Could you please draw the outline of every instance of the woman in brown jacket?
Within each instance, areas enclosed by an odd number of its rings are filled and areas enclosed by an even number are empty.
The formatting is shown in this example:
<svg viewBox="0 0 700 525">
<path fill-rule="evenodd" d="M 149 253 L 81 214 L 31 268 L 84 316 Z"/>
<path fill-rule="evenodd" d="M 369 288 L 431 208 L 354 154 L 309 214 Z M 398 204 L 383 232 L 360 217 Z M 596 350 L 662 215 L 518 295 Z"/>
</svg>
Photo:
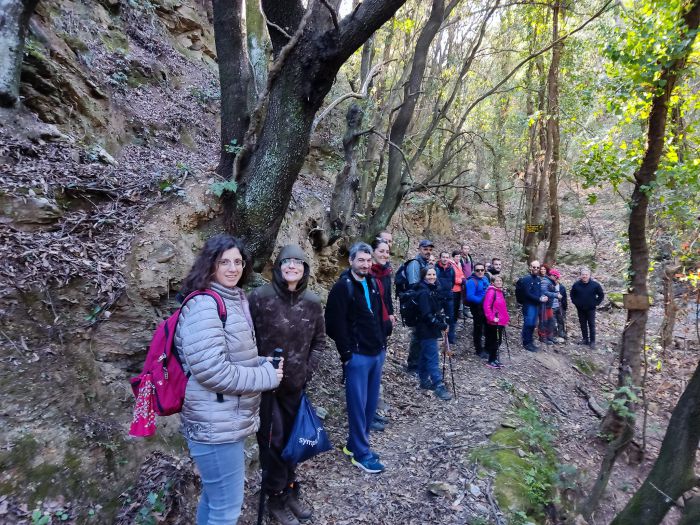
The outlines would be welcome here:
<svg viewBox="0 0 700 525">
<path fill-rule="evenodd" d="M 282 525 L 295 525 L 311 517 L 313 511 L 299 500 L 299 488 L 295 478 L 295 465 L 286 463 L 280 455 L 290 435 L 299 408 L 303 390 L 317 366 L 326 343 L 324 319 L 320 298 L 308 289 L 309 267 L 306 256 L 300 246 L 288 245 L 282 248 L 274 264 L 272 282 L 254 290 L 248 299 L 256 333 L 259 356 L 271 356 L 275 348 L 283 349 L 285 368 L 284 377 L 277 390 L 263 394 L 261 405 L 261 429 L 258 433 L 259 446 L 266 459 L 267 474 L 263 489 L 268 493 L 270 514 Z"/>
</svg>

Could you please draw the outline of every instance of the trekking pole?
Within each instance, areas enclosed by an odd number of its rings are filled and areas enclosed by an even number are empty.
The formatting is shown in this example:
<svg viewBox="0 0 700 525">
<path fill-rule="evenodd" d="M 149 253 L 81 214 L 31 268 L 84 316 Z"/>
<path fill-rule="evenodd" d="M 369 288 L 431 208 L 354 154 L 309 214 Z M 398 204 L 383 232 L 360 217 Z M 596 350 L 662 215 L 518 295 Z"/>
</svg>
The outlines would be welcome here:
<svg viewBox="0 0 700 525">
<path fill-rule="evenodd" d="M 443 350 L 442 354 L 443 358 L 442 369 L 442 373 L 443 379 L 444 379 L 446 367 L 446 355 L 447 353 L 445 349 L 447 347 L 443 347 Z M 447 345 L 445 336 L 446 337 L 443 333 L 443 342 Z"/>
<path fill-rule="evenodd" d="M 445 349 L 446 349 L 445 353 L 449 361 L 449 365 L 454 396 L 456 400 L 458 397 L 456 393 L 456 388 L 455 383 L 453 366 L 451 356 L 451 350 L 450 346 L 449 341 L 446 334 L 444 335 Z M 443 362 L 443 381 L 444 379 L 444 360 Z"/>
<path fill-rule="evenodd" d="M 506 345 L 509 361 L 510 362 L 512 361 L 508 339 L 506 328 L 507 327 L 503 326 L 502 329 Z"/>
<path fill-rule="evenodd" d="M 264 451 L 260 448 L 260 457 L 262 470 L 259 503 L 258 508 L 257 525 L 262 525 L 265 511 L 266 498 L 265 489 L 265 485 L 269 472 L 268 466 L 269 452 L 271 447 L 273 426 L 272 421 L 272 415 L 274 403 L 274 397 L 271 397 L 271 399 L 268 416 L 269 420 L 268 439 L 267 449 Z M 283 352 L 282 348 L 275 348 L 273 352 L 272 366 L 277 369 L 281 360 Z M 269 395 L 274 396 L 275 390 L 274 390 Z"/>
</svg>

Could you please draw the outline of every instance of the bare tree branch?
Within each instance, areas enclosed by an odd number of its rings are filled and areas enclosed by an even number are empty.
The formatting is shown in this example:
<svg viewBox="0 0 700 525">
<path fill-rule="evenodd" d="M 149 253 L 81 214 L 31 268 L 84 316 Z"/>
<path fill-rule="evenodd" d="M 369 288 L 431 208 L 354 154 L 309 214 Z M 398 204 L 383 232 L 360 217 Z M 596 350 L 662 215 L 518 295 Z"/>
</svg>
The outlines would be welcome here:
<svg viewBox="0 0 700 525">
<path fill-rule="evenodd" d="M 266 25 L 272 27 L 285 36 L 286 38 L 291 40 L 292 36 L 281 27 L 278 25 L 270 21 L 267 17 L 264 11 L 262 4 L 262 0 L 259 0 L 258 3 L 259 11 Z"/>
<path fill-rule="evenodd" d="M 334 26 L 337 32 L 339 30 L 338 15 L 335 9 L 329 4 L 327 0 L 320 0 L 323 5 L 327 8 L 330 13 L 332 20 Z"/>
<path fill-rule="evenodd" d="M 325 109 L 321 111 L 315 119 L 312 125 L 311 132 L 313 133 L 320 121 L 324 118 L 337 106 L 344 101 L 350 98 L 362 99 L 367 98 L 369 86 L 373 78 L 380 72 L 381 68 L 391 61 L 383 63 L 376 64 L 370 71 L 359 92 L 350 92 L 342 95 L 329 104 Z"/>
<path fill-rule="evenodd" d="M 411 179 L 413 179 L 409 164 L 408 163 L 408 159 L 404 151 L 397 145 L 393 142 L 385 135 L 373 129 L 366 130 L 379 136 L 387 143 L 398 151 L 402 157 L 404 161 L 408 176 Z"/>
</svg>

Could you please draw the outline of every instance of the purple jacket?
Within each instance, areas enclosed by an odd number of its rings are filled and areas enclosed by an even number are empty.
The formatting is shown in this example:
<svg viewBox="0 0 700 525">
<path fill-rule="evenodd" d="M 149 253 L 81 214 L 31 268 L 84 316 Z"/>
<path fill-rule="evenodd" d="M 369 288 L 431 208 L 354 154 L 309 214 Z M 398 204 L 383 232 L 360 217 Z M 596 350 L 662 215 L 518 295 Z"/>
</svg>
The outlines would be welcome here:
<svg viewBox="0 0 700 525">
<path fill-rule="evenodd" d="M 503 291 L 493 286 L 489 286 L 484 297 L 483 306 L 487 323 L 491 325 L 507 326 L 509 322 L 509 315 L 505 298 L 504 297 Z M 498 317 L 498 322 L 494 321 L 496 316 Z"/>
</svg>

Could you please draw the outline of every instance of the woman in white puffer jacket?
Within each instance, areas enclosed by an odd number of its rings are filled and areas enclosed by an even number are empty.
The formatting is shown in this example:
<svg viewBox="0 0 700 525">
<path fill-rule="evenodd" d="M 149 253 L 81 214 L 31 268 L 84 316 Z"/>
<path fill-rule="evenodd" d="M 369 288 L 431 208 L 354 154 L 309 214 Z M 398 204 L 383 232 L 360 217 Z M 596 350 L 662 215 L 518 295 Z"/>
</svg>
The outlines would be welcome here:
<svg viewBox="0 0 700 525">
<path fill-rule="evenodd" d="M 183 306 L 176 330 L 175 343 L 185 371 L 190 373 L 181 416 L 182 430 L 202 479 L 202 492 L 197 513 L 197 525 L 236 525 L 243 500 L 245 466 L 244 461 L 244 439 L 259 429 L 260 392 L 276 388 L 282 377 L 282 362 L 276 371 L 267 358 L 258 356 L 247 300 L 240 286 L 251 272 L 251 261 L 240 240 L 220 233 L 207 241 L 184 282 L 182 292 L 185 296 L 195 290 L 212 289 L 220 295 L 226 307 L 226 321 L 220 319 L 216 299 L 206 295 L 195 296 Z"/>
</svg>

